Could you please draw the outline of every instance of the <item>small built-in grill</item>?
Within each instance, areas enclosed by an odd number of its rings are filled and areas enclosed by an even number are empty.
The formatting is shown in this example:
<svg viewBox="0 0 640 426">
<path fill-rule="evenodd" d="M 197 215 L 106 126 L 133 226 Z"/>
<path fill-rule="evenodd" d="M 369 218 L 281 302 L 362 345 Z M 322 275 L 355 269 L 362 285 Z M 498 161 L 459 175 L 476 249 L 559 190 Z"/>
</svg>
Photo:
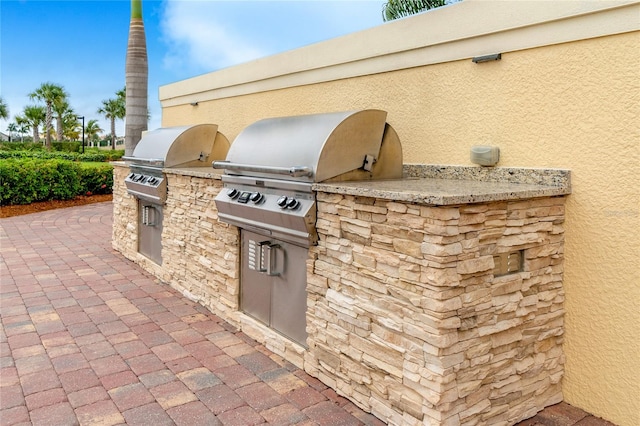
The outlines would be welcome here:
<svg viewBox="0 0 640 426">
<path fill-rule="evenodd" d="M 244 311 L 304 346 L 306 338 L 305 322 L 306 308 L 306 262 L 308 246 L 317 243 L 315 194 L 312 190 L 312 184 L 322 182 L 402 178 L 402 150 L 397 134 L 386 122 L 386 112 L 378 110 L 360 110 L 261 120 L 245 128 L 236 138 L 229 151 L 225 161 L 214 161 L 212 167 L 226 170 L 223 176 L 224 190 L 215 198 L 219 220 L 241 227 L 241 306 Z"/>
<path fill-rule="evenodd" d="M 131 157 L 122 157 L 128 162 L 131 172 L 124 181 L 129 193 L 139 198 L 158 203 L 164 203 L 167 195 L 166 177 L 162 171 L 163 168 L 189 167 L 203 167 L 215 160 L 224 158 L 229 148 L 229 143 L 225 136 L 217 131 L 218 126 L 211 124 L 202 124 L 198 125 L 161 128 L 152 131 L 146 132 L 137 145 Z"/>
<path fill-rule="evenodd" d="M 163 171 L 164 168 L 174 168 L 205 167 L 215 160 L 225 158 L 229 148 L 229 143 L 225 136 L 217 131 L 218 126 L 211 124 L 162 128 L 147 132 L 139 142 L 131 156 L 122 158 L 129 163 L 130 173 L 125 179 L 126 191 L 138 199 L 138 251 L 161 265 L 161 242 L 163 211 L 162 205 L 166 202 L 168 189 L 166 176 Z"/>
</svg>

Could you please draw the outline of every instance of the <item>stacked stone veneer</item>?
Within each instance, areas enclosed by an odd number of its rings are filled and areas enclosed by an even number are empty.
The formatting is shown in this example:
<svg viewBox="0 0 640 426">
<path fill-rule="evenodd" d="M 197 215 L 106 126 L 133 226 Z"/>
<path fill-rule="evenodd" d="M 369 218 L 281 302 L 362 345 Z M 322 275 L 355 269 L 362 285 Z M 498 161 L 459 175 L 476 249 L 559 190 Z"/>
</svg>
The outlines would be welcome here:
<svg viewBox="0 0 640 426">
<path fill-rule="evenodd" d="M 441 207 L 430 207 L 356 196 L 319 193 L 317 226 L 321 242 L 311 249 L 308 267 L 308 351 L 305 355 L 305 370 L 388 423 L 406 425 L 513 424 L 562 399 L 560 381 L 563 374 L 563 241 L 564 197 Z M 524 249 L 524 271 L 494 278 L 493 272 L 495 254 Z"/>
<path fill-rule="evenodd" d="M 230 323 L 389 424 L 404 425 L 513 424 L 562 399 L 560 383 L 563 372 L 563 290 L 562 286 L 564 197 L 434 207 L 346 195 L 318 193 L 318 221 L 319 245 L 311 248 L 307 265 L 308 310 L 307 314 L 308 350 L 239 312 L 239 229 L 218 221 L 214 198 L 223 186 L 219 179 L 179 173 L 168 173 L 168 198 L 164 208 L 162 266 L 137 253 L 137 201 L 125 191 L 126 166 L 114 167 L 114 202 L 113 247 L 143 268 Z M 500 277 L 493 277 L 493 255 L 524 249 L 524 271 Z"/>
<path fill-rule="evenodd" d="M 157 264 L 137 251 L 137 200 L 127 193 L 124 180 L 129 171 L 126 167 L 114 167 L 114 206 L 113 247 L 160 279 L 178 290 L 187 297 L 202 304 L 228 321 L 238 325 L 239 293 L 239 233 L 237 228 L 218 221 L 214 199 L 223 186 L 221 180 L 180 174 L 167 173 L 168 198 L 163 208 L 162 265 Z"/>
</svg>

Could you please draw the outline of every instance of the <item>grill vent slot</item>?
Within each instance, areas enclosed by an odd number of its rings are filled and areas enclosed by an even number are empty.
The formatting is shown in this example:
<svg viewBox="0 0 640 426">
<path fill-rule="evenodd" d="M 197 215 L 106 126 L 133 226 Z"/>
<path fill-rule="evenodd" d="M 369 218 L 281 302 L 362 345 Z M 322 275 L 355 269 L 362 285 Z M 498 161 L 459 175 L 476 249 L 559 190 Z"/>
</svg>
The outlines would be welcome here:
<svg viewBox="0 0 640 426">
<path fill-rule="evenodd" d="M 156 218 L 156 210 L 153 206 L 147 205 L 146 204 L 143 208 L 142 215 L 142 224 L 146 226 L 155 226 Z"/>
<path fill-rule="evenodd" d="M 493 272 L 494 276 L 500 276 L 514 273 L 523 271 L 524 250 L 520 250 L 516 251 L 495 255 L 493 256 L 494 262 L 494 267 Z"/>
</svg>

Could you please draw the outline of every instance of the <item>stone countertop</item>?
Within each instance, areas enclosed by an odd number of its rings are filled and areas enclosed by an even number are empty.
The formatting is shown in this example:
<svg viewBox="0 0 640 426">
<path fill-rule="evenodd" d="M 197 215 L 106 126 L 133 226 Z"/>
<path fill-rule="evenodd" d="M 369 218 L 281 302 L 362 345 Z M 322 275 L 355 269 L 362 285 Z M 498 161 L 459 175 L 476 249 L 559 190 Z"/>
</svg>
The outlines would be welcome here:
<svg viewBox="0 0 640 426">
<path fill-rule="evenodd" d="M 320 192 L 369 197 L 397 201 L 409 202 L 427 205 L 450 205 L 524 199 L 542 197 L 567 195 L 571 193 L 570 171 L 562 169 L 506 168 L 490 168 L 467 166 L 433 165 L 405 164 L 404 169 L 405 178 L 396 180 L 357 182 L 335 182 L 314 184 L 313 189 Z"/>
<path fill-rule="evenodd" d="M 177 167 L 179 168 L 163 168 L 162 172 L 167 174 L 171 174 L 213 179 L 217 180 L 221 180 L 224 170 L 216 169 L 209 167 L 187 167 L 183 168 Z M 129 167 L 129 164 L 123 161 L 115 161 L 110 163 L 117 167 Z"/>
<path fill-rule="evenodd" d="M 208 166 L 206 167 L 164 168 L 162 170 L 163 173 L 170 174 L 190 176 L 220 180 L 221 180 L 224 170 L 214 169 Z M 110 163 L 117 167 L 129 167 L 129 164 L 123 161 L 115 161 Z"/>
<path fill-rule="evenodd" d="M 525 199 L 543 197 L 567 195 L 571 193 L 570 171 L 562 169 L 510 168 L 499 167 L 491 168 L 468 166 L 404 164 L 404 179 L 392 180 L 338 182 L 319 183 L 311 185 L 313 190 L 320 192 L 377 198 L 388 200 L 438 206 Z M 208 167 L 193 167 L 191 168 L 164 168 L 163 173 L 220 180 L 225 171 Z M 125 162 L 117 162 L 116 166 L 126 166 Z"/>
<path fill-rule="evenodd" d="M 218 169 L 214 169 L 210 167 L 192 167 L 188 168 L 167 168 L 163 169 L 163 172 L 169 174 L 174 174 L 178 175 L 191 176 L 210 179 L 221 180 L 224 170 Z"/>
<path fill-rule="evenodd" d="M 426 205 L 453 205 L 486 202 L 510 200 L 516 200 L 532 198 L 565 195 L 569 193 L 562 187 L 512 183 L 428 178 L 404 178 L 406 179 L 379 181 L 361 182 L 341 182 L 317 184 L 313 185 L 313 189 L 320 192 L 369 197 L 397 201 L 416 203 Z"/>
</svg>

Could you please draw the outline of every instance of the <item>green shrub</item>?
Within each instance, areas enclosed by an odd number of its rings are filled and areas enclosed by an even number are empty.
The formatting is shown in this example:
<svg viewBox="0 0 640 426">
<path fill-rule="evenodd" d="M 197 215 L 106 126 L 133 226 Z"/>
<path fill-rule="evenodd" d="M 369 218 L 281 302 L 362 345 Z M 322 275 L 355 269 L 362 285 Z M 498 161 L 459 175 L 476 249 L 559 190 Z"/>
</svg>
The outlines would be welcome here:
<svg viewBox="0 0 640 426">
<path fill-rule="evenodd" d="M 0 160 L 0 204 L 26 204 L 36 201 L 43 201 L 55 199 L 63 200 L 73 198 L 80 189 L 78 165 L 72 162 L 57 160 L 44 160 L 31 159 L 27 160 Z"/>
<path fill-rule="evenodd" d="M 116 161 L 121 160 L 125 153 L 125 149 L 117 149 L 115 150 L 107 151 L 107 161 Z"/>
<path fill-rule="evenodd" d="M 95 152 L 85 152 L 84 154 L 80 154 L 76 157 L 78 161 L 89 162 L 104 162 L 108 160 L 108 156 L 102 153 L 98 152 L 94 153 Z"/>
<path fill-rule="evenodd" d="M 108 161 L 112 156 L 99 151 L 95 151 L 87 152 L 84 154 L 73 152 L 57 152 L 40 150 L 42 151 L 4 151 L 0 150 L 0 159 L 26 159 L 30 158 L 35 159 L 55 159 L 71 161 L 92 162 L 103 162 Z"/>
<path fill-rule="evenodd" d="M 27 204 L 37 201 L 60 200 L 71 199 L 78 195 L 103 194 L 111 193 L 113 184 L 113 167 L 107 163 L 81 163 L 56 159 L 42 159 L 28 158 L 26 159 L 0 159 L 0 205 L 19 204 Z"/>
<path fill-rule="evenodd" d="M 79 174 L 79 180 L 82 186 L 81 193 L 86 195 L 99 194 L 108 194 L 112 192 L 113 184 L 113 168 L 110 164 L 104 163 L 80 163 Z"/>
<path fill-rule="evenodd" d="M 117 161 L 121 159 L 124 155 L 124 150 L 122 149 L 113 150 L 109 149 L 109 150 L 100 149 L 95 147 L 85 148 L 85 154 L 99 154 L 105 156 L 105 161 Z"/>
<path fill-rule="evenodd" d="M 81 150 L 81 142 L 75 141 L 67 141 L 63 142 L 52 142 L 51 145 L 53 151 L 64 152 L 72 152 L 79 153 Z"/>
<path fill-rule="evenodd" d="M 44 145 L 40 142 L 36 143 L 32 142 L 2 142 L 0 145 L 0 152 L 3 151 L 40 151 L 44 150 Z"/>
</svg>

